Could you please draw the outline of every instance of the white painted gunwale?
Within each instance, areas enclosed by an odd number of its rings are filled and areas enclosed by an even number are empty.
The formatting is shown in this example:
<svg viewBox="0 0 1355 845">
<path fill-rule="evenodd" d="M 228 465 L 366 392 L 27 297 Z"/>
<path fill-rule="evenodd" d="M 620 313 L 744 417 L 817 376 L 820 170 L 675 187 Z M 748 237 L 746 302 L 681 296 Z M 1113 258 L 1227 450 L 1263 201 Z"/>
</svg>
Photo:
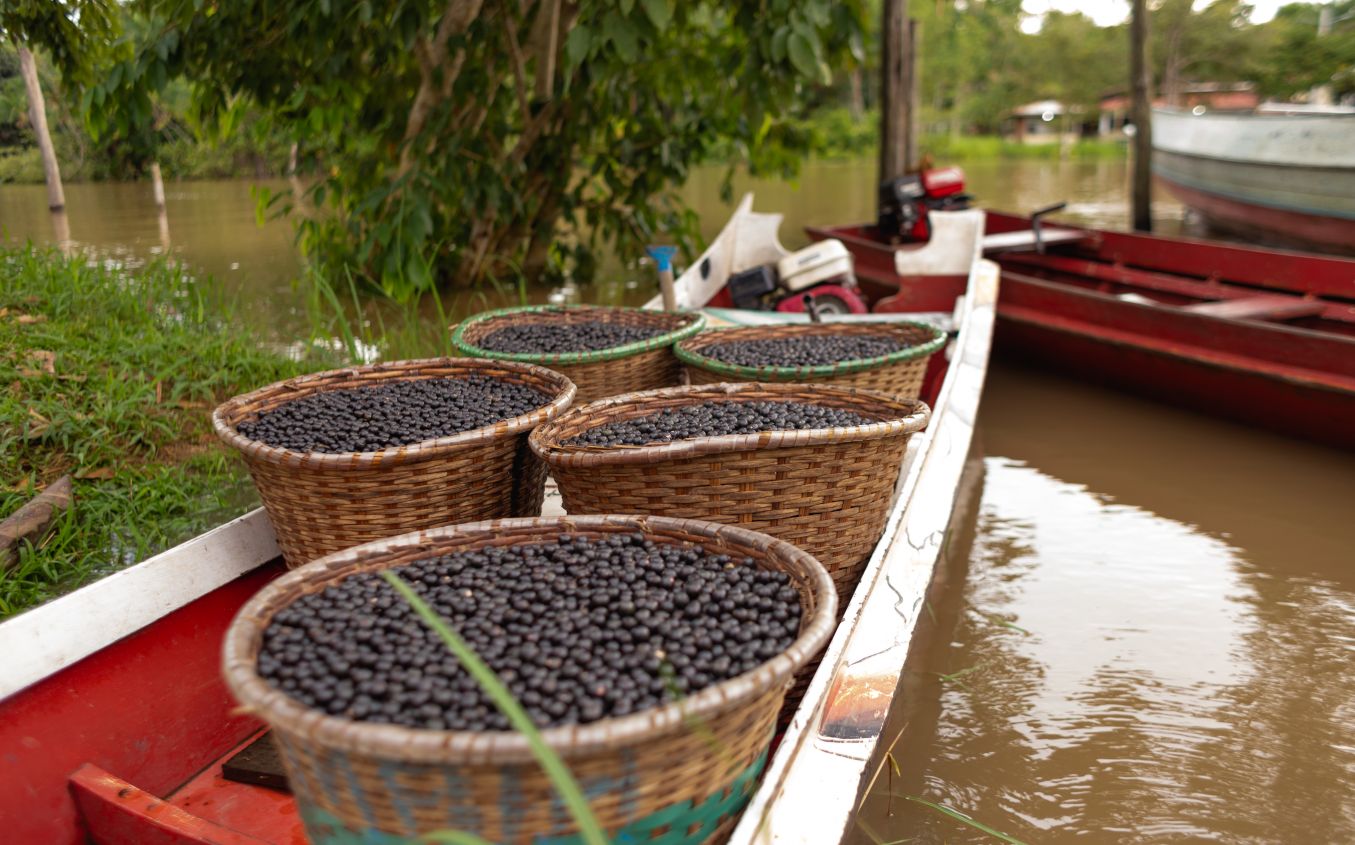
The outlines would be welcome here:
<svg viewBox="0 0 1355 845">
<path fill-rule="evenodd" d="M 950 368 L 927 430 L 909 443 L 898 501 L 838 629 L 761 782 L 730 841 L 730 845 L 816 845 L 841 841 L 855 815 L 874 760 L 883 750 L 880 743 L 929 585 L 942 551 L 963 469 L 972 443 L 976 415 L 987 370 L 996 310 L 999 273 L 997 265 L 976 256 L 964 301 L 958 306 L 960 330 Z M 830 717 L 837 696 L 856 692 L 868 685 L 878 712 L 865 719 L 855 712 L 851 721 L 852 738 L 845 740 Z"/>
<path fill-rule="evenodd" d="M 256 509 L 182 544 L 19 615 L 0 624 L 0 700 L 66 668 L 281 555 L 272 528 L 263 510 Z"/>
</svg>

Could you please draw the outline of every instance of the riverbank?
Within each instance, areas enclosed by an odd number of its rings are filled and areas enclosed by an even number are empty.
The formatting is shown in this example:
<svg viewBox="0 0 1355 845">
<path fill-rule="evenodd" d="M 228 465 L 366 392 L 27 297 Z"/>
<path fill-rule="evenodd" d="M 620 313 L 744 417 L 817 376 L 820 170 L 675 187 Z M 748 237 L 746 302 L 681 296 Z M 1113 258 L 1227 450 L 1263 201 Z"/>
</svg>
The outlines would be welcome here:
<svg viewBox="0 0 1355 845">
<path fill-rule="evenodd" d="M 275 142 L 259 146 L 239 140 L 215 145 L 189 139 L 166 143 L 160 150 L 163 178 L 173 181 L 242 178 L 279 178 L 285 169 L 287 150 Z M 1065 146 L 1057 144 L 1026 144 L 992 135 L 927 134 L 920 143 L 921 152 L 940 165 L 988 160 L 1110 160 L 1126 158 L 1127 146 L 1123 141 L 1087 139 Z M 869 111 L 857 118 L 848 109 L 825 109 L 798 123 L 797 130 L 809 136 L 811 158 L 830 161 L 875 155 L 878 143 L 879 112 Z M 37 184 L 45 180 L 37 148 L 0 148 L 0 184 Z M 63 178 L 69 183 L 120 181 L 89 163 L 63 160 Z M 718 160 L 709 164 L 722 165 Z"/>
<path fill-rule="evenodd" d="M 262 334 L 239 318 L 214 287 L 163 261 L 129 272 L 114 264 L 25 247 L 0 249 L 0 443 L 0 520 L 15 511 L 45 487 L 67 473 L 75 480 L 75 505 L 37 547 L 24 546 L 14 567 L 0 575 L 0 620 L 131 564 L 256 505 L 243 465 L 216 442 L 209 417 L 215 403 L 235 393 L 333 363 L 318 353 L 299 361 L 264 346 Z"/>
<path fill-rule="evenodd" d="M 1097 138 L 1083 139 L 1069 145 L 1024 143 L 993 135 L 924 134 L 919 145 L 921 154 L 930 157 L 938 166 L 984 160 L 1103 160 L 1123 159 L 1128 155 L 1125 141 L 1105 140 Z M 871 110 L 857 118 L 847 109 L 820 110 L 800 124 L 800 130 L 809 134 L 814 156 L 831 160 L 873 155 L 877 152 L 879 141 L 879 113 Z"/>
</svg>

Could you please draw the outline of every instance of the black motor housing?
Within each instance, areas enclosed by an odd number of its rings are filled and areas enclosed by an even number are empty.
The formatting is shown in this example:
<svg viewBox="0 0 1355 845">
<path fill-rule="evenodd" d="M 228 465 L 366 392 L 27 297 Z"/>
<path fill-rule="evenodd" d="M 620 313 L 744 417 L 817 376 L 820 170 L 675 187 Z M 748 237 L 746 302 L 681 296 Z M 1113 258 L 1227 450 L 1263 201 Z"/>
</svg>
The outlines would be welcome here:
<svg viewBox="0 0 1355 845">
<path fill-rule="evenodd" d="M 920 206 L 926 195 L 926 190 L 920 174 L 910 174 L 883 182 L 878 186 L 877 227 L 881 236 L 888 239 L 907 238 L 911 236 L 923 212 Z"/>
<path fill-rule="evenodd" d="M 766 265 L 749 269 L 732 275 L 727 282 L 727 287 L 736 308 L 757 310 L 766 307 L 765 297 L 777 290 L 778 282 L 775 265 Z"/>
</svg>

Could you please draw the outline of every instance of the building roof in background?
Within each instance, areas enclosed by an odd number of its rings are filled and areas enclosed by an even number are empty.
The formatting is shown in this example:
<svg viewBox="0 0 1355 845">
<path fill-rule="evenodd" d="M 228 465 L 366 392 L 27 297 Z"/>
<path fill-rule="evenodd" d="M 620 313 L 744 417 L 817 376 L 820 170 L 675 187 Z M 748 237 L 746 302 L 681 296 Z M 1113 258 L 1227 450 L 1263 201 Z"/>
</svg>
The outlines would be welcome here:
<svg viewBox="0 0 1355 845">
<path fill-rule="evenodd" d="M 1071 110 L 1060 101 L 1051 99 L 1047 99 L 1021 105 L 1013 109 L 1010 114 L 1014 117 L 1041 117 L 1046 114 L 1050 114 L 1054 116 L 1059 116 L 1069 113 L 1081 113 L 1082 109 L 1075 106 Z"/>
</svg>

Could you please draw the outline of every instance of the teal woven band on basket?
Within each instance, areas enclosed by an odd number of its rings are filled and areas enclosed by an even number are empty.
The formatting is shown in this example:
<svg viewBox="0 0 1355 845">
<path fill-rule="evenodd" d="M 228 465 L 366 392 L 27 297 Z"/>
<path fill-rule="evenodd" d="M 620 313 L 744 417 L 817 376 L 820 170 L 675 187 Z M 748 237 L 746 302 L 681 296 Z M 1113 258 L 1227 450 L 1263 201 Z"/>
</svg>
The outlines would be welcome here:
<svg viewBox="0 0 1355 845">
<path fill-rule="evenodd" d="M 946 333 L 927 324 L 908 321 L 892 321 L 880 325 L 890 327 L 911 327 L 931 333 L 931 339 L 882 356 L 844 361 L 829 365 L 801 366 L 762 366 L 758 367 L 728 363 L 685 348 L 680 344 L 673 349 L 677 357 L 684 364 L 733 377 L 732 381 L 762 380 L 770 377 L 785 380 L 809 380 L 815 378 L 826 378 L 858 372 L 929 356 L 944 346 L 947 340 Z M 748 326 L 711 330 L 703 339 L 711 339 L 703 347 L 708 348 L 723 341 L 717 340 L 719 333 L 744 331 Z"/>
<path fill-rule="evenodd" d="M 609 838 L 614 845 L 699 845 L 715 832 L 721 823 L 741 810 L 748 800 L 767 761 L 765 752 L 725 788 L 716 792 L 700 802 L 687 801 L 672 805 L 628 824 Z M 430 840 L 417 836 L 405 836 L 372 829 L 357 831 L 348 828 L 338 819 L 319 807 L 301 801 L 298 808 L 305 824 L 308 837 L 315 845 L 422 845 Z M 578 835 L 535 837 L 533 845 L 581 845 L 583 840 Z"/>
<path fill-rule="evenodd" d="M 465 339 L 466 331 L 483 322 L 521 314 L 546 313 L 585 313 L 592 310 L 605 320 L 605 314 L 621 311 L 645 312 L 645 309 L 582 305 L 573 306 L 540 305 L 498 309 L 476 314 L 461 322 L 453 333 L 452 342 L 456 349 L 467 356 L 539 364 L 544 366 L 589 364 L 613 360 L 675 344 L 700 332 L 705 327 L 706 317 L 698 312 L 683 312 L 679 315 L 688 320 L 688 324 L 643 340 L 601 350 L 564 353 L 518 353 L 500 352 L 479 347 Z M 670 312 L 647 312 L 661 315 Z"/>
</svg>

